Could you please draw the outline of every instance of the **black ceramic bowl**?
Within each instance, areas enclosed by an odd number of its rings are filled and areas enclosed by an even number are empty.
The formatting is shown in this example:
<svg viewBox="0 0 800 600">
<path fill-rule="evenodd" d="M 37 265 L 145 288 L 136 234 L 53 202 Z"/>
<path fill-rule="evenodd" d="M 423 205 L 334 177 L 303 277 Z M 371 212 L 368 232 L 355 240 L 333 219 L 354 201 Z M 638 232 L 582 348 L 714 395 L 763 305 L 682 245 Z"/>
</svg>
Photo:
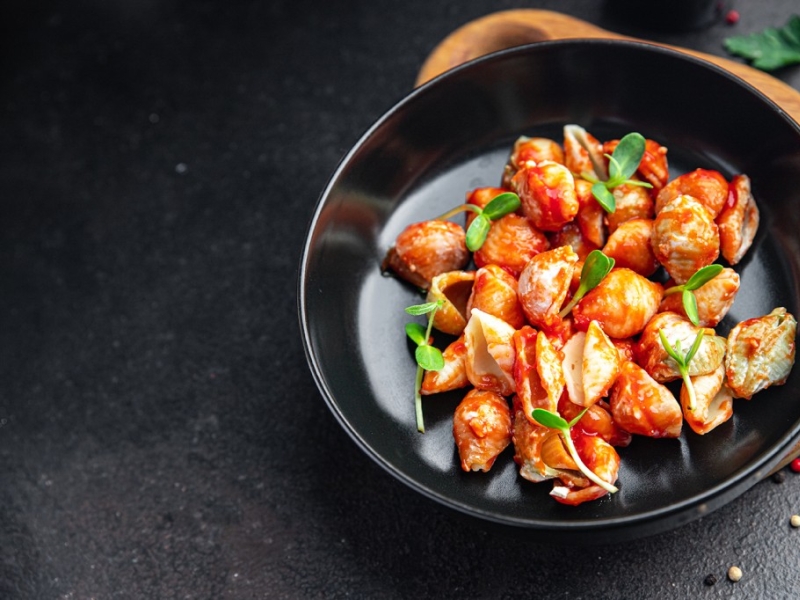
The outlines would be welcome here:
<svg viewBox="0 0 800 600">
<path fill-rule="evenodd" d="M 752 401 L 735 400 L 733 419 L 705 436 L 694 435 L 687 426 L 679 440 L 655 440 L 637 437 L 622 450 L 618 494 L 576 507 L 561 506 L 548 495 L 551 483 L 531 484 L 518 476 L 509 447 L 488 474 L 461 472 L 451 432 L 453 411 L 462 394 L 424 398 L 427 434 L 416 432 L 413 402 L 414 360 L 404 335 L 405 307 L 422 301 L 414 289 L 380 272 L 380 261 L 398 233 L 409 223 L 432 218 L 464 200 L 465 192 L 475 187 L 497 184 L 513 141 L 522 134 L 562 139 L 563 124 L 577 123 L 604 140 L 635 130 L 668 146 L 671 177 L 699 167 L 717 169 L 728 178 L 737 173 L 749 174 L 762 213 L 761 227 L 749 254 L 737 267 L 743 285 L 733 307 L 719 329 L 723 336 L 734 323 L 783 306 L 797 316 L 800 272 L 800 128 L 775 105 L 739 79 L 711 65 L 675 52 L 634 42 L 583 40 L 541 43 L 497 53 L 462 66 L 417 89 L 383 116 L 345 157 L 322 194 L 310 227 L 300 270 L 299 313 L 309 366 L 330 409 L 355 442 L 375 461 L 402 482 L 447 507 L 484 520 L 563 540 L 608 541 L 648 535 L 681 525 L 727 503 L 761 479 L 790 450 L 800 434 L 800 369 L 795 369 L 785 385 L 761 392 Z"/>
</svg>

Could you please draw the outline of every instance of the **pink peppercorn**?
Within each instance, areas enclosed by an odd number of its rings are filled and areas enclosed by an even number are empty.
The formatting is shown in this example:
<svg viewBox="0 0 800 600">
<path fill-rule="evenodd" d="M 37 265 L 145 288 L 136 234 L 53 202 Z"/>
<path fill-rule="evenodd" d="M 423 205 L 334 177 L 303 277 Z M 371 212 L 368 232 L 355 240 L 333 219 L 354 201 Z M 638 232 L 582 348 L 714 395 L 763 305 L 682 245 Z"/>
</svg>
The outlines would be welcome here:
<svg viewBox="0 0 800 600">
<path fill-rule="evenodd" d="M 791 461 L 790 465 L 789 465 L 791 470 L 796 473 L 800 473 L 800 458 L 796 458 Z"/>
<path fill-rule="evenodd" d="M 732 25 L 737 23 L 740 18 L 740 13 L 736 10 L 731 10 L 727 12 L 725 19 L 727 23 Z"/>
</svg>

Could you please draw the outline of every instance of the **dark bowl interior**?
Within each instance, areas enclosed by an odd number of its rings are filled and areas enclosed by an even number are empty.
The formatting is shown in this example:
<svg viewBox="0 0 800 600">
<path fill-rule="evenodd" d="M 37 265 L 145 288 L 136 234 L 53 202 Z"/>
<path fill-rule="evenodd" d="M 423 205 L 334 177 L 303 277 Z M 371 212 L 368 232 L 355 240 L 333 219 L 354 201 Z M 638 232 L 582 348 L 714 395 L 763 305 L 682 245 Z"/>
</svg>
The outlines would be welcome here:
<svg viewBox="0 0 800 600">
<path fill-rule="evenodd" d="M 727 176 L 748 173 L 762 214 L 761 228 L 748 255 L 737 267 L 743 283 L 732 310 L 718 329 L 724 335 L 734 323 L 784 305 L 793 315 L 798 313 L 800 170 L 800 130 L 781 110 L 752 88 L 726 72 L 682 54 L 640 43 L 585 40 L 542 43 L 498 53 L 465 65 L 416 90 L 383 116 L 344 158 L 322 195 L 310 227 L 301 266 L 298 309 L 310 368 L 331 411 L 358 445 L 381 466 L 407 485 L 446 506 L 484 520 L 544 536 L 558 530 L 560 540 L 609 541 L 648 535 L 685 523 L 725 504 L 761 479 L 790 450 L 800 431 L 799 373 L 796 368 L 785 385 L 762 392 L 751 401 L 735 400 L 733 419 L 704 437 L 693 434 L 687 427 L 678 440 L 637 439 L 621 450 L 620 493 L 579 507 L 563 507 L 549 497 L 550 483 L 532 484 L 519 478 L 509 448 L 488 475 L 461 472 L 451 432 L 451 416 L 461 392 L 423 399 L 428 433 L 416 433 L 413 406 L 414 360 L 404 336 L 405 306 L 421 301 L 418 292 L 398 280 L 381 274 L 379 263 L 396 236 L 409 223 L 430 218 L 463 201 L 466 192 L 474 187 L 497 184 L 511 145 L 522 134 L 562 139 L 563 124 L 578 123 L 603 140 L 637 131 L 668 146 L 671 177 L 698 167 L 717 169 Z"/>
</svg>

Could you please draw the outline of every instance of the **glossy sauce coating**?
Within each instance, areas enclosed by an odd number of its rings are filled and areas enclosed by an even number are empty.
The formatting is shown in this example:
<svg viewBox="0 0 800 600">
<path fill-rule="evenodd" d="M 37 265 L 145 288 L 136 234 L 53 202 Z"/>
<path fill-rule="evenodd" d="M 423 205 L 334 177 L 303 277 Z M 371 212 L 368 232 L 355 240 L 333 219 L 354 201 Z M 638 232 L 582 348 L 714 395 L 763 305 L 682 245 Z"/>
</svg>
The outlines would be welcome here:
<svg viewBox="0 0 800 600">
<path fill-rule="evenodd" d="M 625 362 L 610 395 L 610 403 L 612 414 L 616 423 L 625 430 L 633 434 L 658 438 L 672 438 L 680 436 L 683 420 L 681 407 L 670 390 L 650 377 L 646 371 L 633 362 Z"/>
<path fill-rule="evenodd" d="M 488 471 L 499 455 L 511 442 L 512 427 L 510 410 L 507 401 L 497 393 L 481 390 L 473 390 L 468 393 L 455 410 L 453 422 L 453 434 L 460 458 L 461 468 L 465 471 Z"/>
<path fill-rule="evenodd" d="M 388 252 L 383 264 L 383 269 L 390 268 L 404 280 L 422 289 L 427 289 L 433 277 L 442 273 L 462 269 L 469 261 L 470 255 L 466 247 L 466 235 L 464 229 L 458 225 L 448 221 L 432 220 L 409 225 L 397 237 L 394 245 Z"/>
<path fill-rule="evenodd" d="M 648 322 L 657 311 L 663 296 L 663 287 L 658 283 L 650 280 L 626 268 L 614 268 L 600 283 L 582 299 L 572 311 L 576 327 L 581 330 L 585 330 L 591 321 L 597 321 L 605 333 L 613 338 L 627 338 L 640 333 Z"/>
</svg>

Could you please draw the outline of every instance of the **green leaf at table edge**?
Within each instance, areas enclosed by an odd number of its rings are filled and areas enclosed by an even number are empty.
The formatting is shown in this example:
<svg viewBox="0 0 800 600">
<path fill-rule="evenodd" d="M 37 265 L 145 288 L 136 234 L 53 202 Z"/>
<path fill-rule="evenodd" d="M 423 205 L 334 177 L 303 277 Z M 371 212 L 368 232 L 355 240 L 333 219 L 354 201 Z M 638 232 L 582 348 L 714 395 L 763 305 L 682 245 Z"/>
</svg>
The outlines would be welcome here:
<svg viewBox="0 0 800 600">
<path fill-rule="evenodd" d="M 723 45 L 729 53 L 751 60 L 754 67 L 764 71 L 771 71 L 800 62 L 800 16 L 794 14 L 782 28 L 768 27 L 761 31 L 743 35 L 726 37 L 723 41 Z"/>
</svg>

